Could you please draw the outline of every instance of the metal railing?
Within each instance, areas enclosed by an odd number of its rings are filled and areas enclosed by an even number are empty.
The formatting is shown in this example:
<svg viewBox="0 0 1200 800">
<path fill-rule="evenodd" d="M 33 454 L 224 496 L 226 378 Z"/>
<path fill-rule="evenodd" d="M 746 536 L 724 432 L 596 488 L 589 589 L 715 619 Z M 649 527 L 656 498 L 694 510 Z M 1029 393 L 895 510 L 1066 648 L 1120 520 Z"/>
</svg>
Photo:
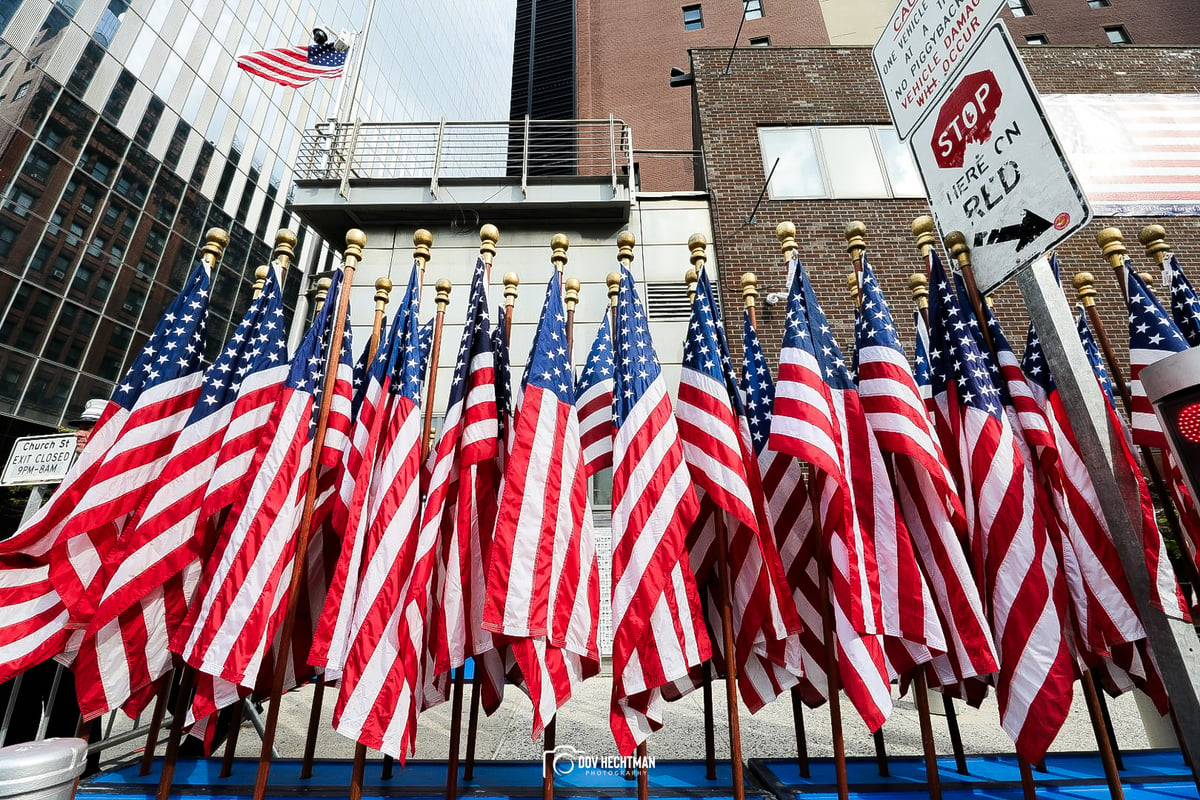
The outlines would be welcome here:
<svg viewBox="0 0 1200 800">
<path fill-rule="evenodd" d="M 519 181 L 526 197 L 532 180 L 554 176 L 608 178 L 615 197 L 622 185 L 628 186 L 633 172 L 633 148 L 630 128 L 622 121 L 611 117 L 600 120 L 518 120 L 491 122 L 356 123 L 323 122 L 304 134 L 297 160 L 297 179 L 340 181 L 344 195 L 351 181 L 427 181 L 432 195 L 436 197 L 440 180 L 458 178 L 475 179 L 506 178 Z"/>
</svg>

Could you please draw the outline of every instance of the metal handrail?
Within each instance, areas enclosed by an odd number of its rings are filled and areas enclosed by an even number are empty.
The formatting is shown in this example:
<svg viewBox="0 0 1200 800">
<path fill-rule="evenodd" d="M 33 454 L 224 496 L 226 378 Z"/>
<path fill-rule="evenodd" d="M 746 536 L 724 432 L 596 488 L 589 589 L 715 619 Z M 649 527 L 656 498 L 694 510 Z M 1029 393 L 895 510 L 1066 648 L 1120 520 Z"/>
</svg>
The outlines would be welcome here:
<svg viewBox="0 0 1200 800">
<path fill-rule="evenodd" d="M 352 180 L 415 180 L 427 182 L 435 198 L 441 182 L 448 178 L 518 178 L 527 197 L 530 183 L 540 177 L 569 176 L 605 179 L 611 182 L 616 196 L 622 183 L 627 185 L 634 171 L 630 129 L 622 120 L 611 117 L 599 120 L 517 120 L 470 122 L 375 123 L 361 122 L 338 124 L 330 120 L 305 133 L 297 158 L 297 180 L 338 181 L 347 191 Z"/>
</svg>

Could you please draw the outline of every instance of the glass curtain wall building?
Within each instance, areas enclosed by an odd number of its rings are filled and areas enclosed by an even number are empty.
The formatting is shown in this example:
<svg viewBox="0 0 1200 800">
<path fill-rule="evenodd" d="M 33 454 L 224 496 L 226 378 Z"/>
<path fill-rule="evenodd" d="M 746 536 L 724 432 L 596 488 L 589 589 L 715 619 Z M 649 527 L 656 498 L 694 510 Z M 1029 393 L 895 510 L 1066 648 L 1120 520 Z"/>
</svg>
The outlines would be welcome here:
<svg viewBox="0 0 1200 800">
<path fill-rule="evenodd" d="M 69 418 L 91 397 L 106 397 L 184 280 L 206 229 L 216 226 L 228 229 L 232 237 L 214 281 L 209 327 L 209 355 L 222 345 L 250 297 L 254 267 L 269 260 L 275 230 L 288 226 L 298 234 L 297 258 L 284 283 L 289 312 L 307 285 L 303 274 L 330 266 L 334 253 L 286 209 L 301 133 L 334 113 L 341 83 L 350 92 L 350 80 L 321 80 L 297 90 L 278 86 L 236 68 L 235 56 L 255 50 L 309 44 L 314 26 L 355 33 L 363 28 L 370 0 L 283 0 L 0 0 L 0 450 L 7 453 L 12 436 L 40 432 Z M 364 47 L 349 58 L 364 57 L 356 100 L 342 102 L 347 113 L 372 121 L 495 120 L 508 118 L 516 0 L 448 0 L 438 3 L 384 0 L 375 3 Z"/>
</svg>

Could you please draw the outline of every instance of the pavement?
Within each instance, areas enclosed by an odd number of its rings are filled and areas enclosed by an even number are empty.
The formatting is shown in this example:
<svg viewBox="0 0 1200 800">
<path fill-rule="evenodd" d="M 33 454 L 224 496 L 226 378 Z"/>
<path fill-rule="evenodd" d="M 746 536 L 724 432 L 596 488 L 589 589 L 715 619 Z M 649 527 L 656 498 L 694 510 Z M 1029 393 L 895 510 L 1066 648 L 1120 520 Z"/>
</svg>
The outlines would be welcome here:
<svg viewBox="0 0 1200 800">
<path fill-rule="evenodd" d="M 616 754 L 609 723 L 610 674 L 606 672 L 587 681 L 558 714 L 557 744 L 573 746 L 586 755 L 603 756 Z M 501 707 L 490 717 L 480 717 L 476 757 L 485 760 L 541 760 L 542 742 L 531 738 L 532 710 L 530 701 L 518 688 L 509 686 Z M 786 695 L 754 714 L 738 704 L 743 758 L 785 758 L 797 755 L 791 703 Z M 704 757 L 704 718 L 702 693 L 697 691 L 667 706 L 665 725 L 648 739 L 648 754 L 658 759 L 692 759 Z M 978 710 L 955 701 L 964 748 L 968 754 L 1013 753 L 1013 744 L 1001 728 L 993 695 Z M 284 758 L 301 758 L 304 749 L 314 688 L 310 685 L 283 696 L 276 740 L 277 753 Z M 1160 730 L 1148 735 L 1133 693 L 1107 699 L 1118 743 L 1124 751 L 1164 745 Z M 893 686 L 895 709 L 883 729 L 888 754 L 920 755 L 921 747 L 918 713 L 911 695 L 896 699 Z M 446 703 L 422 714 L 419 725 L 415 758 L 446 760 L 450 738 L 451 704 Z M 1092 751 L 1097 747 L 1081 688 L 1077 683 L 1069 716 L 1051 750 L 1058 752 Z M 355 743 L 333 730 L 331 720 L 337 688 L 326 689 L 317 739 L 317 757 L 324 759 L 352 759 Z M 829 712 L 827 704 L 817 709 L 803 710 L 810 757 L 825 757 L 833 755 Z M 842 708 L 845 748 L 848 756 L 867 756 L 875 754 L 874 739 L 843 696 Z M 713 681 L 717 757 L 723 759 L 730 757 L 724 681 Z M 140 738 L 103 752 L 102 766 L 106 768 L 130 761 L 142 751 L 144 740 Z M 258 758 L 261 741 L 248 721 L 238 738 L 237 757 Z M 932 722 L 938 755 L 951 755 L 952 749 L 945 716 L 934 714 Z M 465 748 L 470 695 L 469 681 L 464 704 L 462 741 Z M 131 728 L 132 722 L 122 717 L 113 723 L 112 734 Z M 939 711 L 942 698 L 931 693 L 931 707 Z"/>
</svg>

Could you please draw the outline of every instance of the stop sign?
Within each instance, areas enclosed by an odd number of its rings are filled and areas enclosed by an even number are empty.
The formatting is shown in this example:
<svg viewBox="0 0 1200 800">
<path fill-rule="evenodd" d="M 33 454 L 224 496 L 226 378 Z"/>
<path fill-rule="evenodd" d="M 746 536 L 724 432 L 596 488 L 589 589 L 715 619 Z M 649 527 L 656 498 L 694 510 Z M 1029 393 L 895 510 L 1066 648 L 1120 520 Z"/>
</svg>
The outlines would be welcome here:
<svg viewBox="0 0 1200 800">
<path fill-rule="evenodd" d="M 985 144 L 991 136 L 991 128 L 1003 95 L 994 73 L 990 69 L 964 76 L 943 104 L 935 125 L 931 146 L 937 164 L 944 169 L 958 168 L 963 166 L 967 142 Z"/>
</svg>

